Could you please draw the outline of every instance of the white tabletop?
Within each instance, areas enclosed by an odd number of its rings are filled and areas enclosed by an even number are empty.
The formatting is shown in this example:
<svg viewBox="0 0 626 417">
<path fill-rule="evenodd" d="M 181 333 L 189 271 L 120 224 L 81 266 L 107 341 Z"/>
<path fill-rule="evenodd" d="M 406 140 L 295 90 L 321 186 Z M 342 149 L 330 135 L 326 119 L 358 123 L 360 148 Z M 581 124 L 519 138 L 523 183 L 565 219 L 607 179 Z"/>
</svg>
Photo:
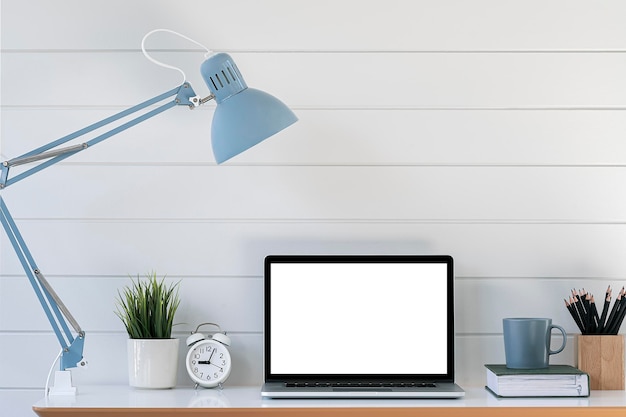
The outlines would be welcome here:
<svg viewBox="0 0 626 417">
<path fill-rule="evenodd" d="M 43 398 L 34 404 L 36 408 L 184 408 L 207 407 L 256 408 L 313 408 L 320 407 L 345 408 L 376 407 L 380 408 L 411 407 L 563 407 L 626 407 L 626 391 L 592 391 L 591 397 L 573 398 L 497 398 L 482 387 L 466 389 L 466 397 L 459 399 L 375 399 L 369 400 L 347 399 L 306 400 L 296 399 L 262 399 L 260 393 L 260 387 L 227 387 L 222 390 L 210 389 L 177 388 L 169 390 L 148 390 L 136 389 L 125 386 L 88 386 L 79 388 L 76 397 L 55 397 Z"/>
</svg>

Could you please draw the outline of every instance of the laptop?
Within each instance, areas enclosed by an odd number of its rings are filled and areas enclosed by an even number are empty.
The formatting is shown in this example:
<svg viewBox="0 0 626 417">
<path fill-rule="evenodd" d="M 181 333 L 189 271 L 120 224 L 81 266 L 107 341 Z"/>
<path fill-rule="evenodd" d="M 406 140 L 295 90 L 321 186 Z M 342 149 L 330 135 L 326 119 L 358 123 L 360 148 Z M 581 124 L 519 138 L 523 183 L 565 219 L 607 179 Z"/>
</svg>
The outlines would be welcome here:
<svg viewBox="0 0 626 417">
<path fill-rule="evenodd" d="M 464 396 L 464 390 L 455 383 L 454 360 L 453 258 L 445 255 L 428 256 L 420 255 L 270 255 L 265 258 L 264 287 L 265 292 L 264 321 L 264 383 L 262 389 L 263 398 L 458 398 Z"/>
</svg>

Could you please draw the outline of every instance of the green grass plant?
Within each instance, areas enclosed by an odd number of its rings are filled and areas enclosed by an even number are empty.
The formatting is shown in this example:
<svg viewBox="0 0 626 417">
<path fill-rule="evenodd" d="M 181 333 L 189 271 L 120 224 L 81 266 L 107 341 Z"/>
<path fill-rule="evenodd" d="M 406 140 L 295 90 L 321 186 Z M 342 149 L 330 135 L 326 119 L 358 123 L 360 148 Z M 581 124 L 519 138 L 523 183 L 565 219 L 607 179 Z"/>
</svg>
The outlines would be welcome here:
<svg viewBox="0 0 626 417">
<path fill-rule="evenodd" d="M 145 274 L 145 279 L 140 279 L 138 274 L 136 282 L 131 276 L 131 284 L 125 287 L 122 291 L 118 290 L 116 315 L 121 319 L 131 339 L 158 339 L 171 338 L 174 316 L 180 303 L 178 291 L 180 281 L 168 286 L 165 282 L 165 277 L 158 281 L 156 273 Z"/>
</svg>

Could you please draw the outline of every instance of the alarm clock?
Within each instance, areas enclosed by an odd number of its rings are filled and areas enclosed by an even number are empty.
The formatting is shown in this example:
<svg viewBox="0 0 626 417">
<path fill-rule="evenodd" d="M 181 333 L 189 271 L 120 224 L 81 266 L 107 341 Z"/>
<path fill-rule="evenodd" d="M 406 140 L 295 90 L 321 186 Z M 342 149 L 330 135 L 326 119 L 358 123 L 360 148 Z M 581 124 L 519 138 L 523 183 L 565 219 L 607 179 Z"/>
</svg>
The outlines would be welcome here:
<svg viewBox="0 0 626 417">
<path fill-rule="evenodd" d="M 216 323 L 202 323 L 196 329 L 186 340 L 186 343 L 189 348 L 186 358 L 186 368 L 190 378 L 197 386 L 201 386 L 206 388 L 221 387 L 230 374 L 232 365 L 231 356 L 227 347 L 231 342 L 229 337 L 221 329 Z M 219 331 L 209 338 L 198 332 L 199 328 L 204 325 L 212 325 L 217 327 Z"/>
</svg>

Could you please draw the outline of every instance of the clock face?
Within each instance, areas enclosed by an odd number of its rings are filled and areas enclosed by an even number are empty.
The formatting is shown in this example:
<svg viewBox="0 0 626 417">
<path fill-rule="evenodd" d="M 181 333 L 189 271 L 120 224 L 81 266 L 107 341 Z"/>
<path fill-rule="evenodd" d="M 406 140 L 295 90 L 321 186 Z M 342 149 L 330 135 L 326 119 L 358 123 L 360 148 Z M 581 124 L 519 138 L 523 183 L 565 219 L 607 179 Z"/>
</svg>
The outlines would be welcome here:
<svg viewBox="0 0 626 417">
<path fill-rule="evenodd" d="M 231 359 L 230 354 L 226 347 L 222 343 L 212 340 L 206 340 L 197 343 L 191 347 L 187 354 L 186 365 L 189 375 L 193 381 L 204 387 L 214 387 L 226 380 L 230 373 L 231 367 Z"/>
</svg>

